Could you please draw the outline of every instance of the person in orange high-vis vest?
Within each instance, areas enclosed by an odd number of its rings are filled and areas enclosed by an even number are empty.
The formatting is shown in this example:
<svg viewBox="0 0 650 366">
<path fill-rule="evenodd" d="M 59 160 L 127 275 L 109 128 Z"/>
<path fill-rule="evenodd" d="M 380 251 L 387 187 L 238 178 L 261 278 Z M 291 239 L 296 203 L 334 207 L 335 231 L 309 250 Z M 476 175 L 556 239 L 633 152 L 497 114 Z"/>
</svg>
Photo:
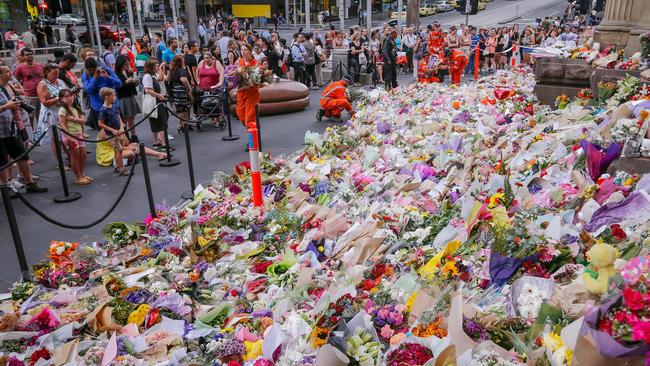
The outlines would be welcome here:
<svg viewBox="0 0 650 366">
<path fill-rule="evenodd" d="M 429 54 L 441 54 L 445 46 L 445 42 L 444 37 L 440 29 L 440 25 L 435 21 L 433 25 L 433 30 L 430 32 L 427 47 Z"/>
<path fill-rule="evenodd" d="M 320 108 L 317 115 L 317 120 L 321 121 L 323 116 L 328 117 L 341 118 L 341 114 L 343 110 L 347 110 L 350 114 L 354 114 L 352 106 L 347 97 L 346 91 L 351 81 L 350 75 L 346 75 L 340 80 L 329 84 L 324 90 L 320 99 Z"/>
<path fill-rule="evenodd" d="M 418 67 L 418 82 L 423 83 L 439 83 L 441 80 L 437 77 L 438 73 L 438 65 L 436 65 L 436 55 L 425 55 L 423 59 L 419 62 Z"/>
<path fill-rule="evenodd" d="M 242 88 L 238 88 L 237 93 L 237 99 L 236 114 L 240 121 L 245 127 L 256 126 L 256 118 L 255 107 L 260 101 L 260 94 L 257 86 L 251 86 L 253 87 Z M 248 67 L 256 67 L 259 65 L 252 55 L 252 50 L 247 42 L 241 45 L 241 56 L 237 61 L 237 66 L 241 68 Z"/>
<path fill-rule="evenodd" d="M 466 54 L 462 51 L 458 49 L 445 48 L 444 53 L 446 59 L 449 67 L 449 71 L 451 78 L 452 83 L 456 84 L 460 84 L 462 75 L 468 63 L 468 59 Z"/>
</svg>

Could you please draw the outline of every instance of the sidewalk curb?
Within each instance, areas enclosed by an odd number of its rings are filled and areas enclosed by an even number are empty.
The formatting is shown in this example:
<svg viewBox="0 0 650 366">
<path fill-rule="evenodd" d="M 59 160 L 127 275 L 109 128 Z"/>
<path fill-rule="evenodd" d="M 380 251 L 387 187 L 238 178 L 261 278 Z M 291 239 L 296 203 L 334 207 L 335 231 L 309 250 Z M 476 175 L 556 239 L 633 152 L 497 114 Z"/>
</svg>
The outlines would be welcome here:
<svg viewBox="0 0 650 366">
<path fill-rule="evenodd" d="M 498 22 L 498 24 L 506 24 L 518 19 L 520 19 L 523 17 L 521 16 L 517 16 L 509 19 L 503 20 L 505 21 Z"/>
</svg>

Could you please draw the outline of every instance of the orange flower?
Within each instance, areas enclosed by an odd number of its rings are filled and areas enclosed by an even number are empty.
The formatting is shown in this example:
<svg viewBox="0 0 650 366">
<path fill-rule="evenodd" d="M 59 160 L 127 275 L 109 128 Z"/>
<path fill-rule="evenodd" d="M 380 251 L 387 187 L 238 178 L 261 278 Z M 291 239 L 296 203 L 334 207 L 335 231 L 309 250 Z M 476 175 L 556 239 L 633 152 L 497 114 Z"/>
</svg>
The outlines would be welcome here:
<svg viewBox="0 0 650 366">
<path fill-rule="evenodd" d="M 310 336 L 311 341 L 312 345 L 314 348 L 318 348 L 323 345 L 327 343 L 328 338 L 331 331 L 330 329 L 322 328 L 317 326 L 311 333 Z"/>
<path fill-rule="evenodd" d="M 152 250 L 149 248 L 142 248 L 140 252 L 140 256 L 146 257 L 152 254 Z"/>
<path fill-rule="evenodd" d="M 191 271 L 189 274 L 189 277 L 192 282 L 198 282 L 200 278 L 200 274 L 199 273 L 195 271 Z"/>
</svg>

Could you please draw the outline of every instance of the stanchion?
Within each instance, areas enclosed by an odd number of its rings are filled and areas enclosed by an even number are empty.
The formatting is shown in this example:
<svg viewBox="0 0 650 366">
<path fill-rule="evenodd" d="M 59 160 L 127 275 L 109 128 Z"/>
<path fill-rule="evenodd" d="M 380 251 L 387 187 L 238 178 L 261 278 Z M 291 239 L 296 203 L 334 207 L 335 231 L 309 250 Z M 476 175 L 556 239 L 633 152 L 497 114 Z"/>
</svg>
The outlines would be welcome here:
<svg viewBox="0 0 650 366">
<path fill-rule="evenodd" d="M 171 154 L 169 140 L 168 132 L 166 128 L 164 131 L 164 135 L 165 147 L 167 156 L 166 160 L 163 160 L 159 162 L 159 166 L 164 167 L 170 167 L 175 166 L 180 164 L 180 161 L 176 159 L 172 159 Z"/>
<path fill-rule="evenodd" d="M 259 152 L 263 152 L 262 145 L 261 132 L 261 128 L 259 114 L 260 113 L 259 108 L 259 103 L 255 105 L 256 123 Z"/>
<path fill-rule="evenodd" d="M 258 129 L 253 125 L 249 125 L 247 130 L 248 138 L 248 146 L 251 170 L 251 179 L 253 195 L 253 203 L 255 207 L 259 207 L 263 205 L 261 178 L 260 167 L 260 155 L 258 141 Z"/>
<path fill-rule="evenodd" d="M 189 125 L 185 123 L 184 128 L 185 140 L 187 156 L 188 165 L 189 169 L 190 185 L 190 190 L 187 192 L 185 192 L 180 196 L 184 199 L 192 199 L 194 196 L 194 190 L 196 186 L 194 172 L 193 167 L 193 163 L 191 147 L 190 140 Z"/>
<path fill-rule="evenodd" d="M 54 125 L 53 124 L 51 132 L 52 131 L 53 140 L 55 144 L 56 155 L 63 188 L 63 195 L 58 195 L 53 198 L 54 202 L 60 203 L 64 203 L 74 201 L 82 197 L 79 192 L 70 192 L 69 189 L 62 155 L 62 151 L 60 137 L 58 131 L 58 126 Z"/>
<path fill-rule="evenodd" d="M 517 53 L 518 51 L 518 45 L 515 43 L 513 46 L 511 64 L 511 66 L 514 67 L 516 66 L 516 59 L 518 55 Z"/>
<path fill-rule="evenodd" d="M 23 281 L 30 281 L 31 278 L 23 247 L 22 241 L 20 236 L 18 224 L 16 220 L 15 213 L 13 208 L 12 201 L 10 194 L 10 188 L 5 184 L 0 186 L 2 197 L 7 217 L 17 256 L 22 275 Z"/>
<path fill-rule="evenodd" d="M 227 120 L 228 132 L 228 136 L 225 136 L 221 138 L 226 141 L 231 141 L 238 140 L 240 136 L 234 135 L 232 134 L 231 117 L 231 115 L 229 103 L 229 95 L 227 89 L 223 92 L 227 94 L 226 95 L 224 99 L 224 112 L 226 116 Z"/>
<path fill-rule="evenodd" d="M 147 158 L 144 143 L 140 142 L 139 144 L 139 151 L 144 177 L 150 214 L 155 218 L 156 214 L 154 201 L 149 172 Z M 135 165 L 135 158 L 133 163 Z"/>
<path fill-rule="evenodd" d="M 474 79 L 475 81 L 478 80 L 479 76 L 480 62 L 480 48 L 478 43 L 476 46 L 475 54 L 474 69 Z"/>
</svg>

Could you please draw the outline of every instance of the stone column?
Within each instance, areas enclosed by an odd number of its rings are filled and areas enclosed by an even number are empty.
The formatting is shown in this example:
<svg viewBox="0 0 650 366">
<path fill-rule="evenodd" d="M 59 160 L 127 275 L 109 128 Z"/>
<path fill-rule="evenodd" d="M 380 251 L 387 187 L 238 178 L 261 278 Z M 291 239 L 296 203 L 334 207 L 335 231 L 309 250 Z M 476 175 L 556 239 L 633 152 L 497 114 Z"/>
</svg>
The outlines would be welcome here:
<svg viewBox="0 0 650 366">
<path fill-rule="evenodd" d="M 638 4 L 638 8 L 634 9 L 639 11 L 635 13 L 636 17 L 635 22 L 636 23 L 634 27 L 630 32 L 628 42 L 626 49 L 626 55 L 630 56 L 639 51 L 640 49 L 640 43 L 639 36 L 645 33 L 650 32 L 650 4 L 642 4 L 646 1 L 640 0 L 635 0 Z"/>
<path fill-rule="evenodd" d="M 603 22 L 598 26 L 594 36 L 594 40 L 601 43 L 601 49 L 607 46 L 613 45 L 619 48 L 623 48 L 627 43 L 630 31 L 634 28 L 636 22 L 634 20 L 636 9 L 636 14 L 640 14 L 640 9 L 635 8 L 642 8 L 644 0 L 607 0 L 604 13 Z"/>
</svg>

